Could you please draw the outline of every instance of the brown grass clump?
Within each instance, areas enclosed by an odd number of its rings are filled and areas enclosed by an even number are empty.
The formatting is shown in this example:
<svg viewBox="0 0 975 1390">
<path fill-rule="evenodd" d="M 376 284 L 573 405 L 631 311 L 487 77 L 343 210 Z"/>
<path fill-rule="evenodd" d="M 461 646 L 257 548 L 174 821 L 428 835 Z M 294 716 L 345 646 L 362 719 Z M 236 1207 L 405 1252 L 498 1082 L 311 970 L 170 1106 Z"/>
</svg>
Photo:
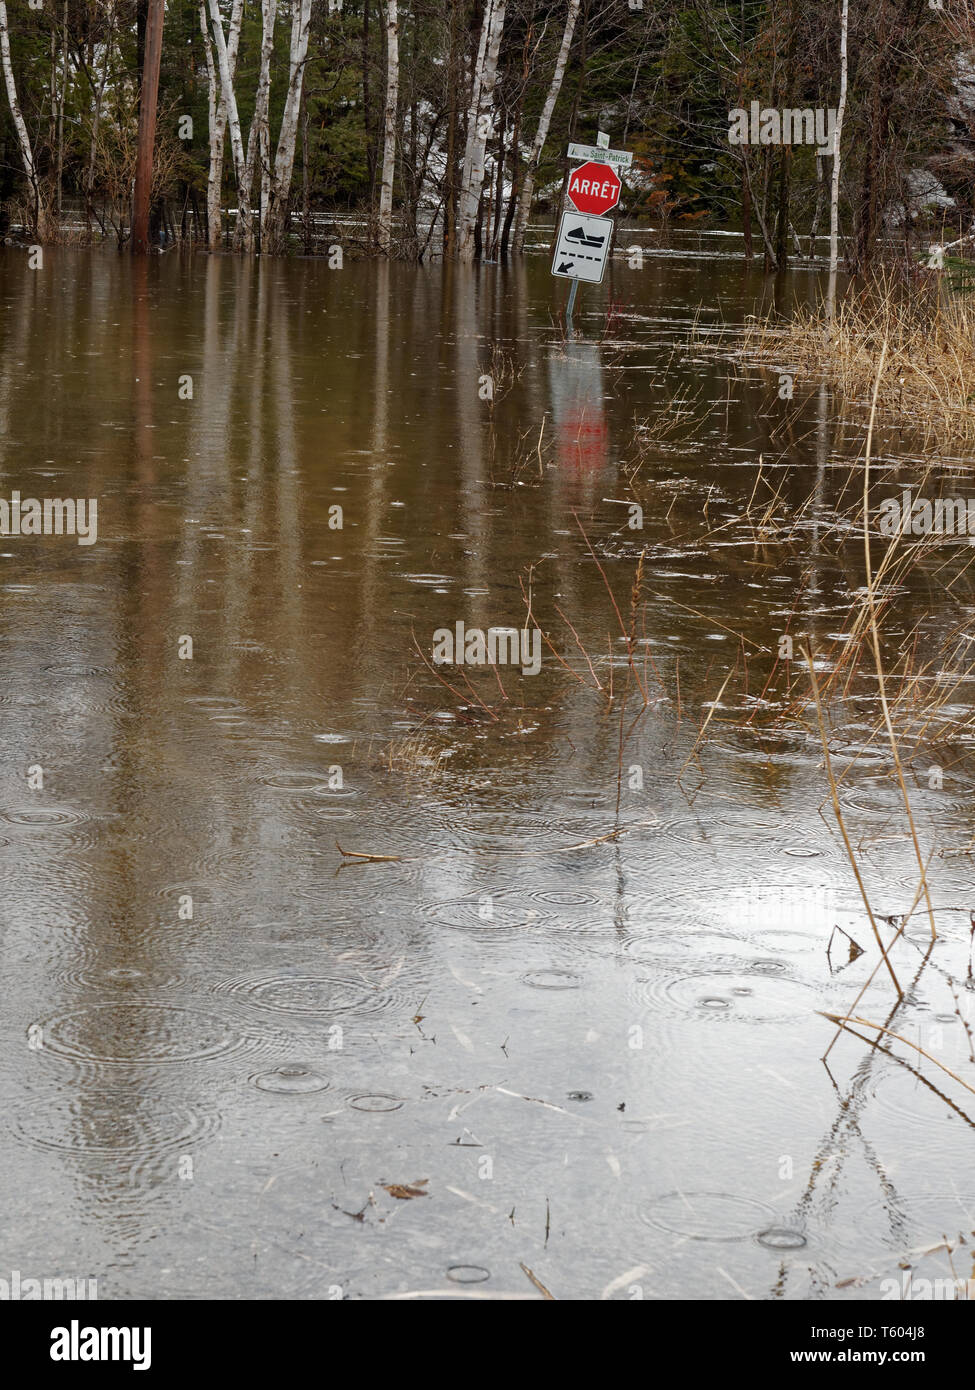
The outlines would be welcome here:
<svg viewBox="0 0 975 1390">
<path fill-rule="evenodd" d="M 852 404 L 870 404 L 880 344 L 887 342 L 887 367 L 878 400 L 879 414 L 895 416 L 937 442 L 956 443 L 975 440 L 975 300 L 968 294 L 952 294 L 935 271 L 924 271 L 922 282 L 904 282 L 887 273 L 849 296 L 840 306 L 833 321 L 805 309 L 783 326 L 781 318 L 754 321 L 745 328 L 743 353 L 780 364 L 787 353 L 789 366 L 799 373 L 828 381 Z"/>
<path fill-rule="evenodd" d="M 449 749 L 420 730 L 404 738 L 390 742 L 383 753 L 382 765 L 386 771 L 435 782 L 442 775 L 444 762 L 449 756 Z"/>
</svg>

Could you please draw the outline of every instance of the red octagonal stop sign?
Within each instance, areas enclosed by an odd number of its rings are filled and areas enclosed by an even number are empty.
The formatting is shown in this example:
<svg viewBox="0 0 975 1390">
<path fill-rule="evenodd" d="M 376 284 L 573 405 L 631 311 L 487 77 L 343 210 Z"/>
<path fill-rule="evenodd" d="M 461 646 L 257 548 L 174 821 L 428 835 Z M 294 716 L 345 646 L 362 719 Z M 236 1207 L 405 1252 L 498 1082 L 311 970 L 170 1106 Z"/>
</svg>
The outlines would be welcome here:
<svg viewBox="0 0 975 1390">
<path fill-rule="evenodd" d="M 618 204 L 622 184 L 612 165 L 590 161 L 576 168 L 570 176 L 567 191 L 569 199 L 577 211 L 594 215 L 602 215 Z"/>
</svg>

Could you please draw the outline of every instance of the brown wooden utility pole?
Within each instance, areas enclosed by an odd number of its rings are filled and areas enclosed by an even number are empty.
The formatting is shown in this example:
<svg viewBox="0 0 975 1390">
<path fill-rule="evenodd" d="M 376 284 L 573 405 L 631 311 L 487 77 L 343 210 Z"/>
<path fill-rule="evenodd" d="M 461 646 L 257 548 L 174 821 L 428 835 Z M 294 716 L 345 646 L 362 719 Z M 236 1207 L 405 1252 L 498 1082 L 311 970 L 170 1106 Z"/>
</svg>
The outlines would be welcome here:
<svg viewBox="0 0 975 1390">
<path fill-rule="evenodd" d="M 165 0 L 148 0 L 147 19 L 139 114 L 138 144 L 133 201 L 132 236 L 132 254 L 145 256 L 149 250 L 149 217 L 156 121 L 165 7 Z"/>
</svg>

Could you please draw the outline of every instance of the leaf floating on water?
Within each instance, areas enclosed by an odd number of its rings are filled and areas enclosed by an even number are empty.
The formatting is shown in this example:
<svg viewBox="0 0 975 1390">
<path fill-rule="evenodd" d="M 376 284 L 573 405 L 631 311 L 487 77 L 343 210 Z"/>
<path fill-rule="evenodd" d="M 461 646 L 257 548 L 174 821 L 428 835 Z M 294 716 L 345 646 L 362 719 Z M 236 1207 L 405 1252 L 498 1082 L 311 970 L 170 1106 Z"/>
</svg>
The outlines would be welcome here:
<svg viewBox="0 0 975 1390">
<path fill-rule="evenodd" d="M 429 1183 L 428 1179 L 415 1180 L 413 1184 L 380 1184 L 392 1197 L 401 1200 L 408 1200 L 419 1197 L 430 1196 L 422 1189 Z"/>
</svg>

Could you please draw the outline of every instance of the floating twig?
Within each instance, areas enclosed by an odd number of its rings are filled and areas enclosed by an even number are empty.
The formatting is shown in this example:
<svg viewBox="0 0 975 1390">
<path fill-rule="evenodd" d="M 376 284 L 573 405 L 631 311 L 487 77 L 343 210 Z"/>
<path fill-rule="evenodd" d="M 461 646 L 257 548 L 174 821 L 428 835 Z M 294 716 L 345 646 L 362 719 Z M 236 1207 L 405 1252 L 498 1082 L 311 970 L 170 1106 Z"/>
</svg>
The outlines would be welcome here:
<svg viewBox="0 0 975 1390">
<path fill-rule="evenodd" d="M 531 1269 L 521 1262 L 519 1266 L 532 1283 L 541 1293 L 545 1299 L 555 1301 L 554 1296 L 541 1282 L 536 1276 Z"/>
<path fill-rule="evenodd" d="M 397 855 L 385 855 L 354 851 L 343 849 L 337 840 L 335 846 L 344 858 L 356 860 L 362 862 L 403 862 L 403 856 Z"/>
</svg>

